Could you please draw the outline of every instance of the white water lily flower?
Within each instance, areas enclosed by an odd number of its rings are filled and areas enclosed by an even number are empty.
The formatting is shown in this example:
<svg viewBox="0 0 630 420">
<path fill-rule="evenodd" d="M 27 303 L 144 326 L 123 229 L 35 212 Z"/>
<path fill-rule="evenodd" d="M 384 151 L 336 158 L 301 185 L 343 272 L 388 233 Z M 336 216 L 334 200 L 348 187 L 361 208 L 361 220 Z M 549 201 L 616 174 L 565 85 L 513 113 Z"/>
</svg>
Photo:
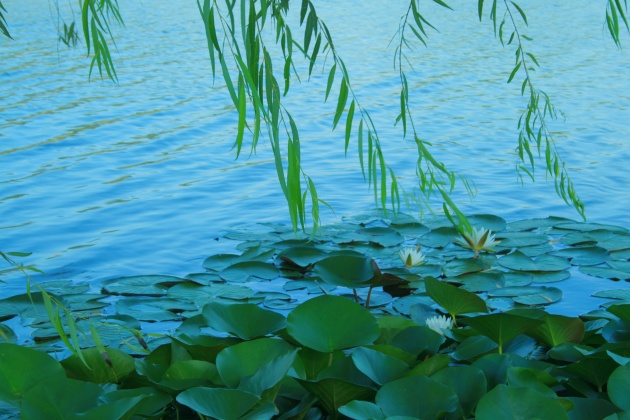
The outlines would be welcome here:
<svg viewBox="0 0 630 420">
<path fill-rule="evenodd" d="M 425 263 L 423 254 L 419 251 L 419 247 L 405 247 L 399 251 L 400 258 L 407 268 L 408 269 L 412 268 L 412 267 L 421 265 Z"/>
<path fill-rule="evenodd" d="M 479 251 L 484 250 L 488 252 L 497 252 L 492 247 L 500 243 L 502 241 L 496 241 L 494 236 L 491 231 L 481 227 L 480 230 L 473 228 L 469 231 L 460 233 L 461 237 L 456 238 L 456 242 L 467 248 L 471 249 L 475 251 L 474 258 L 478 256 Z"/>
<path fill-rule="evenodd" d="M 444 336 L 444 331 L 452 329 L 453 325 L 453 319 L 442 315 L 443 316 L 436 316 L 426 319 L 426 326 L 440 334 Z"/>
</svg>

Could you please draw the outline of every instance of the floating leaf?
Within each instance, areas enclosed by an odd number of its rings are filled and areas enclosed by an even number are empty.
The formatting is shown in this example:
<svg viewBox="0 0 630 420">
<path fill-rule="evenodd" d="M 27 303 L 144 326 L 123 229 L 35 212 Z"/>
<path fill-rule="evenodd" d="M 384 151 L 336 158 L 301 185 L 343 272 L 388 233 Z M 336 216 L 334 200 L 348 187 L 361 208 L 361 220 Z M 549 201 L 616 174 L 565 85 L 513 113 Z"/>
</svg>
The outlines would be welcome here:
<svg viewBox="0 0 630 420">
<path fill-rule="evenodd" d="M 259 396 L 241 390 L 233 389 L 195 387 L 184 391 L 177 395 L 177 401 L 181 404 L 189 407 L 193 410 L 203 415 L 223 419 L 239 419 L 257 404 L 260 400 Z"/>
<path fill-rule="evenodd" d="M 196 306 L 190 303 L 162 297 L 163 298 L 124 298 L 117 301 L 115 305 L 117 314 L 127 315 L 141 321 L 158 322 L 175 320 L 179 320 L 183 317 L 179 314 L 184 311 L 197 310 Z"/>
<path fill-rule="evenodd" d="M 630 304 L 615 304 L 608 307 L 607 310 L 621 319 L 625 323 L 630 327 Z"/>
<path fill-rule="evenodd" d="M 396 224 L 392 224 L 392 228 L 396 230 L 402 235 L 408 237 L 412 237 L 416 238 L 425 234 L 431 230 L 423 224 L 416 222 L 410 222 L 412 223 Z"/>
<path fill-rule="evenodd" d="M 451 353 L 451 357 L 456 360 L 463 360 L 468 361 L 479 357 L 491 351 L 494 351 L 497 347 L 497 343 L 485 336 L 473 336 L 467 338 L 459 344 L 459 346 Z"/>
<path fill-rule="evenodd" d="M 258 305 L 248 303 L 234 304 L 225 304 L 217 302 L 213 302 L 205 305 L 202 311 L 204 317 L 210 327 L 218 331 L 231 333 L 245 340 L 263 336 L 277 331 L 285 327 L 286 323 L 285 317 L 278 313 L 260 308 Z"/>
<path fill-rule="evenodd" d="M 630 289 L 611 289 L 613 290 L 598 291 L 591 296 L 597 297 L 614 299 L 625 300 L 630 300 Z"/>
<path fill-rule="evenodd" d="M 466 290 L 470 292 L 485 292 L 504 287 L 505 282 L 502 273 L 494 272 L 485 272 L 481 273 L 475 273 L 463 275 L 451 280 L 461 283 L 460 289 Z"/>
<path fill-rule="evenodd" d="M 428 276 L 425 280 L 426 290 L 430 297 L 441 306 L 454 318 L 460 314 L 483 312 L 487 312 L 487 307 L 484 301 L 480 297 L 473 293 L 461 289 Z"/>
<path fill-rule="evenodd" d="M 344 255 L 334 255 L 319 261 L 315 266 L 315 273 L 328 283 L 351 288 L 369 286 L 368 281 L 374 277 L 375 273 L 372 259 L 366 256 Z"/>
<path fill-rule="evenodd" d="M 582 420 L 603 419 L 619 411 L 616 407 L 606 400 L 602 399 L 570 397 L 563 397 L 572 403 L 574 407 L 569 413 L 571 420 Z"/>
<path fill-rule="evenodd" d="M 627 396 L 630 395 L 630 365 L 626 365 L 617 367 L 610 376 L 608 383 L 608 395 L 613 403 L 622 410 L 630 411 L 630 401 Z"/>
<path fill-rule="evenodd" d="M 46 353 L 9 343 L 0 343 L 0 400 L 10 403 L 17 406 L 25 393 L 40 382 L 48 379 L 57 380 L 65 379 L 66 375 L 61 365 L 53 358 Z"/>
<path fill-rule="evenodd" d="M 122 277 L 106 280 L 100 283 L 104 292 L 109 294 L 124 295 L 162 296 L 166 294 L 167 289 L 174 284 L 180 283 L 185 280 L 177 277 L 162 275 L 141 275 L 137 276 Z"/>
<path fill-rule="evenodd" d="M 245 282 L 251 277 L 267 280 L 272 280 L 278 277 L 279 273 L 277 268 L 273 264 L 257 261 L 242 261 L 244 262 L 239 262 L 228 267 L 221 271 L 220 275 L 223 280 L 230 282 Z"/>
<path fill-rule="evenodd" d="M 69 378 L 99 384 L 120 382 L 127 375 L 135 370 L 134 363 L 134 359 L 129 355 L 119 350 L 111 348 L 105 349 L 107 354 L 103 354 L 96 348 L 91 348 L 82 351 L 83 356 L 85 363 L 77 356 L 73 355 L 61 362 Z"/>
<path fill-rule="evenodd" d="M 566 248 L 549 254 L 570 259 L 572 265 L 596 265 L 604 263 L 609 254 L 607 250 L 599 247 L 577 247 L 573 248 Z"/>
<path fill-rule="evenodd" d="M 562 293 L 560 289 L 549 287 L 521 286 L 523 287 L 507 287 L 488 292 L 488 296 L 495 297 L 512 297 L 517 302 L 526 305 L 539 305 L 548 304 L 556 302 L 562 298 Z"/>
<path fill-rule="evenodd" d="M 287 332 L 301 344 L 321 352 L 329 353 L 336 350 L 372 344 L 381 334 L 376 319 L 368 310 L 353 302 L 343 297 L 328 295 L 324 295 L 306 301 L 293 310 L 287 317 Z"/>
<path fill-rule="evenodd" d="M 455 259 L 445 264 L 443 268 L 445 276 L 450 277 L 454 277 L 466 274 L 479 272 L 489 268 L 489 267 L 484 264 L 476 258 L 467 258 L 465 259 Z"/>
<path fill-rule="evenodd" d="M 533 246 L 543 244 L 549 241 L 549 237 L 547 235 L 530 232 L 500 232 L 495 235 L 497 240 L 501 241 L 497 248 L 509 249 L 513 248 Z"/>
<path fill-rule="evenodd" d="M 425 326 L 411 326 L 402 330 L 393 337 L 390 342 L 391 345 L 401 349 L 410 354 L 418 355 L 426 353 L 430 355 L 436 354 L 438 351 L 440 346 L 444 343 L 445 339 L 442 335 Z"/>
<path fill-rule="evenodd" d="M 549 255 L 542 255 L 533 260 L 528 257 L 519 251 L 515 251 L 498 259 L 500 265 L 513 270 L 522 271 L 529 271 L 533 272 L 538 271 L 561 271 L 570 267 L 569 263 L 566 259 Z"/>
<path fill-rule="evenodd" d="M 409 370 L 409 366 L 401 360 L 384 354 L 375 350 L 363 347 L 358 347 L 352 354 L 352 360 L 357 368 L 376 383 L 382 385 L 396 379 Z"/>
<path fill-rule="evenodd" d="M 585 274 L 590 275 L 596 277 L 617 280 L 626 280 L 630 279 L 630 272 L 621 271 L 610 268 L 602 267 L 584 266 L 580 266 L 579 271 Z"/>
<path fill-rule="evenodd" d="M 384 247 L 398 246 L 404 242 L 404 238 L 398 231 L 391 228 L 381 227 L 374 227 L 370 228 L 357 229 L 356 234 L 360 235 L 361 240 L 366 240 L 372 243 L 378 244 Z"/>
<path fill-rule="evenodd" d="M 198 307 L 202 307 L 207 302 L 220 298 L 234 300 L 242 300 L 253 297 L 255 292 L 247 287 L 238 285 L 214 283 L 209 286 L 205 286 L 190 282 L 185 282 L 169 288 L 167 296 L 170 298 L 182 300 L 195 303 Z"/>
<path fill-rule="evenodd" d="M 531 274 L 533 282 L 538 284 L 547 283 L 553 283 L 565 280 L 571 277 L 571 273 L 568 271 L 557 271 L 555 272 L 532 272 Z"/>
<path fill-rule="evenodd" d="M 89 412 L 96 407 L 99 396 L 103 393 L 103 389 L 96 384 L 65 378 L 45 378 L 25 393 L 20 406 L 20 419 L 55 419 L 78 418 L 75 413 Z M 132 407 L 139 402 L 140 398 L 136 397 L 135 401 L 132 401 Z M 110 411 L 114 418 L 120 417 Z M 123 410 L 123 415 L 128 410 Z"/>
<path fill-rule="evenodd" d="M 434 229 L 418 238 L 418 241 L 424 246 L 435 248 L 442 248 L 451 243 L 454 242 L 455 238 L 459 237 L 459 233 L 456 228 L 452 227 L 441 227 Z"/>
<path fill-rule="evenodd" d="M 284 250 L 278 255 L 278 259 L 303 268 L 312 265 L 324 258 L 327 254 L 323 251 L 317 248 L 301 246 L 299 247 L 291 247 Z"/>
<path fill-rule="evenodd" d="M 353 400 L 339 408 L 339 412 L 345 416 L 357 420 L 363 420 L 367 419 L 380 420 L 385 420 L 386 418 L 381 409 L 376 404 L 366 401 Z"/>
<path fill-rule="evenodd" d="M 505 313 L 495 313 L 490 315 L 479 316 L 472 318 L 466 318 L 465 323 L 476 329 L 482 334 L 490 338 L 499 345 L 499 353 L 502 353 L 502 348 L 505 343 L 519 335 L 528 331 L 540 325 L 543 321 L 522 316 Z"/>
<path fill-rule="evenodd" d="M 530 230 L 547 228 L 548 227 L 560 225 L 564 223 L 571 223 L 575 222 L 574 220 L 552 216 L 545 218 L 540 218 L 528 219 L 507 223 L 507 229 L 511 231 L 526 231 Z"/>
<path fill-rule="evenodd" d="M 526 387 L 510 386 L 500 384 L 489 392 L 480 400 L 475 413 L 477 418 L 496 418 L 511 419 L 515 418 L 549 420 L 557 420 L 569 418 L 565 409 L 556 400 L 545 397 L 535 390 Z"/>
<path fill-rule="evenodd" d="M 454 390 L 457 394 L 463 418 L 469 418 L 471 413 L 477 405 L 480 399 L 485 395 L 487 386 L 487 380 L 482 370 L 472 366 L 450 366 L 437 372 L 431 376 L 432 379 Z"/>
<path fill-rule="evenodd" d="M 309 294 L 316 294 L 327 293 L 331 292 L 336 289 L 335 285 L 324 282 L 321 278 L 317 277 L 313 277 L 303 280 L 288 281 L 282 286 L 286 291 L 290 291 L 302 289 L 307 289 Z"/>
<path fill-rule="evenodd" d="M 483 228 L 490 230 L 494 232 L 498 232 L 503 231 L 506 227 L 506 221 L 501 217 L 489 214 L 478 214 L 467 217 L 469 222 L 470 222 L 471 226 L 478 229 Z"/>
<path fill-rule="evenodd" d="M 414 375 L 387 383 L 377 392 L 375 401 L 387 417 L 400 416 L 422 419 L 437 418 L 444 413 L 457 411 L 458 405 L 458 397 L 453 389 L 427 376 L 421 375 Z M 418 398 L 423 395 L 430 396 L 430 398 Z"/>
<path fill-rule="evenodd" d="M 573 318 L 559 315 L 547 314 L 542 319 L 543 323 L 530 330 L 527 334 L 546 344 L 550 347 L 554 347 L 567 342 L 574 343 L 580 343 L 584 336 L 584 323 L 578 318 Z"/>
<path fill-rule="evenodd" d="M 227 386 L 231 388 L 236 388 L 259 395 L 264 391 L 276 385 L 286 374 L 295 358 L 297 351 L 294 347 L 282 340 L 271 338 L 261 338 L 243 342 L 224 349 L 217 355 L 216 366 L 221 377 Z"/>
</svg>

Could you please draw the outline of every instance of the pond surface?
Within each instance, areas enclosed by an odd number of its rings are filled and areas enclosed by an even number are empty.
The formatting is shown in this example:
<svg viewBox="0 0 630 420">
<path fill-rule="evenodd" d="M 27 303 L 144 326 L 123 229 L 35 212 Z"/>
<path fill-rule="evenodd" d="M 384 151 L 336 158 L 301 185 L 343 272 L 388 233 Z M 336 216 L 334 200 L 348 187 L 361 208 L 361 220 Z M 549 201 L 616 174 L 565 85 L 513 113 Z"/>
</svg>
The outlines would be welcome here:
<svg viewBox="0 0 630 420">
<path fill-rule="evenodd" d="M 245 153 L 237 161 L 231 147 L 235 134 L 236 115 L 221 80 L 213 81 L 203 28 L 195 1 L 120 2 L 126 28 L 115 28 L 117 48 L 113 54 L 120 84 L 88 77 L 89 62 L 83 45 L 69 49 L 56 41 L 56 13 L 46 0 L 5 0 L 6 16 L 14 40 L 0 39 L 0 248 L 4 251 L 33 251 L 26 261 L 46 272 L 49 279 L 70 279 L 98 286 L 101 280 L 124 275 L 145 274 L 183 275 L 199 270 L 205 257 L 234 245 L 221 239 L 222 230 L 265 222 L 289 222 L 284 199 L 277 183 L 271 150 L 263 141 L 255 155 Z M 491 213 L 510 221 L 552 215 L 580 219 L 576 212 L 555 195 L 553 183 L 545 180 L 543 167 L 538 168 L 536 183 L 519 184 L 514 168 L 518 118 L 527 101 L 519 96 L 520 82 L 505 84 L 513 65 L 514 47 L 503 47 L 493 36 L 490 21 L 478 22 L 475 2 L 450 1 L 456 12 L 431 6 L 425 14 L 442 33 L 431 34 L 428 47 L 409 54 L 416 71 L 408 74 L 417 126 L 422 138 L 433 143 L 436 157 L 477 185 L 478 195 L 471 200 L 460 185 L 454 196 L 467 214 Z M 542 66 L 534 75 L 534 84 L 547 92 L 567 119 L 551 126 L 590 221 L 630 227 L 628 185 L 630 86 L 628 51 L 617 49 L 604 28 L 604 4 L 590 1 L 552 2 L 527 1 L 531 49 Z M 366 1 L 359 7 L 349 2 L 318 1 L 320 17 L 327 21 L 355 84 L 354 89 L 377 123 L 388 163 L 396 169 L 403 188 L 414 194 L 416 145 L 393 124 L 399 108 L 398 74 L 392 69 L 394 46 L 387 44 L 396 31 L 405 3 Z M 361 175 L 353 143 L 346 159 L 343 155 L 343 130 L 331 131 L 334 102 L 322 105 L 327 73 L 316 72 L 308 85 L 295 87 L 284 102 L 302 130 L 304 169 L 315 180 L 321 197 L 333 206 L 335 214 L 323 208 L 323 222 L 336 222 L 341 216 L 374 208 L 373 197 Z M 586 310 L 598 304 L 581 299 L 597 290 L 628 286 L 600 279 L 586 279 L 566 287 L 565 301 L 573 302 L 571 312 Z M 24 292 L 23 279 L 11 276 L 1 292 L 3 296 Z"/>
</svg>

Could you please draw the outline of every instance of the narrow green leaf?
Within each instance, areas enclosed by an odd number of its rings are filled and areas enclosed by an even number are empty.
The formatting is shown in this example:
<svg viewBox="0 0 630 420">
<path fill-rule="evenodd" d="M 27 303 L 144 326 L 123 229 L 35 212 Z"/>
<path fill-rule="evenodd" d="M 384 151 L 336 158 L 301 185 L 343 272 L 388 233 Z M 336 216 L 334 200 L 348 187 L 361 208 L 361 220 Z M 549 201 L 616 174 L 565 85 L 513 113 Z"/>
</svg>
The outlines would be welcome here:
<svg viewBox="0 0 630 420">
<path fill-rule="evenodd" d="M 520 68 L 522 63 L 523 62 L 519 61 L 515 68 L 512 71 L 508 79 L 507 83 L 510 83 L 513 79 Z"/>
<path fill-rule="evenodd" d="M 234 145 L 237 149 L 236 157 L 239 157 L 243 142 L 244 132 L 246 124 L 246 100 L 245 83 L 243 79 L 242 75 L 239 74 L 238 85 L 238 117 L 237 134 Z"/>
<path fill-rule="evenodd" d="M 483 4 L 484 0 L 478 0 L 478 16 L 480 21 L 482 20 Z"/>
<path fill-rule="evenodd" d="M 432 0 L 436 3 L 442 6 L 451 10 L 455 10 L 453 9 L 448 5 L 444 2 L 440 0 Z"/>
<path fill-rule="evenodd" d="M 331 68 L 329 73 L 325 97 L 325 102 L 326 102 L 333 84 L 335 75 L 336 69 L 337 64 L 335 63 Z"/>
<path fill-rule="evenodd" d="M 355 107 L 355 102 L 356 101 L 352 100 L 347 116 L 346 124 L 345 137 L 345 153 L 347 156 L 347 152 L 349 144 L 352 127 L 353 118 Z"/>
<path fill-rule="evenodd" d="M 510 2 L 515 6 L 516 10 L 517 9 L 526 25 L 528 25 L 527 18 L 524 12 L 518 4 L 513 1 Z"/>
<path fill-rule="evenodd" d="M 345 77 L 342 80 L 340 90 L 337 107 L 335 113 L 333 124 L 333 130 L 335 129 L 340 118 L 343 113 L 348 96 L 348 88 L 347 83 Z"/>
</svg>

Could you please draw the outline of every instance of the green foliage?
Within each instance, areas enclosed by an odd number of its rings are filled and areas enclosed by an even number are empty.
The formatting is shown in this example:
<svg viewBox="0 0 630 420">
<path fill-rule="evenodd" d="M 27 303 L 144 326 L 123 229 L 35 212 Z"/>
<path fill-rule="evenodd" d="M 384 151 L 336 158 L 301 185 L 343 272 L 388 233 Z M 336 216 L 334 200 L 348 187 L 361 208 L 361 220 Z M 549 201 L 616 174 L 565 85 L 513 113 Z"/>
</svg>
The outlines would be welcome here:
<svg viewBox="0 0 630 420">
<path fill-rule="evenodd" d="M 77 33 L 75 26 L 75 22 L 74 21 L 68 26 L 64 21 L 63 26 L 63 33 L 60 32 L 59 36 L 59 40 L 64 44 L 69 47 L 76 47 L 79 39 L 78 31 Z"/>
<path fill-rule="evenodd" d="M 0 32 L 7 37 L 11 39 L 13 38 L 11 36 L 6 25 L 6 20 L 2 12 L 4 11 L 5 13 L 7 12 L 3 5 L 1 1 L 0 2 Z"/>
<path fill-rule="evenodd" d="M 507 259 L 504 270 L 447 277 L 440 271 L 437 278 L 415 274 L 403 267 L 397 251 L 402 243 L 388 229 L 405 231 L 403 243 L 422 240 L 440 247 L 433 250 L 423 247 L 421 251 L 441 269 L 454 261 L 470 262 L 470 252 L 445 241 L 444 220 L 425 225 L 390 224 L 388 228 L 345 227 L 341 232 L 311 239 L 307 248 L 298 240 L 295 249 L 275 236 L 243 245 L 241 255 L 222 255 L 206 258 L 207 274 L 186 277 L 200 282 L 167 276 L 138 276 L 112 279 L 104 284 L 104 294 L 82 296 L 86 290 L 66 282 L 51 282 L 37 292 L 5 298 L 0 303 L 4 320 L 17 316 L 33 320 L 34 337 L 46 337 L 37 350 L 10 343 L 0 343 L 0 400 L 20 410 L 23 418 L 183 418 L 201 416 L 242 419 L 302 416 L 341 418 L 466 418 L 602 418 L 630 410 L 626 402 L 630 379 L 630 312 L 625 289 L 608 290 L 599 295 L 616 299 L 606 307 L 579 317 L 550 314 L 543 310 L 559 289 L 529 285 L 538 274 L 549 274 L 569 263 L 553 248 L 542 255 L 556 254 L 552 259 L 524 257 L 517 252 L 545 239 L 580 240 L 575 246 L 563 244 L 563 254 L 578 264 L 593 264 L 591 242 L 601 243 L 628 234 L 614 227 L 601 228 L 559 219 L 544 219 L 537 222 L 542 227 L 531 233 L 531 221 L 514 222 L 508 228 L 528 230 L 496 233 L 512 239 L 515 250 L 480 256 L 480 264 L 498 265 Z M 288 298 L 276 292 L 253 292 L 250 285 L 313 283 L 309 293 L 321 296 L 301 295 L 294 304 L 280 307 L 272 302 Z M 390 298 L 383 306 L 366 308 L 364 294 L 340 296 L 339 284 L 355 287 L 368 285 L 406 294 L 396 299 L 380 289 L 377 293 Z M 65 358 L 48 356 L 45 351 L 60 350 L 54 343 L 68 327 L 68 319 L 75 319 L 78 347 L 69 339 L 64 346 L 80 351 Z M 168 313 L 183 321 L 166 334 L 140 334 L 139 318 L 160 322 Z M 89 302 L 106 297 L 118 300 L 112 307 L 125 313 L 108 317 L 87 315 L 96 307 Z M 426 320 L 443 310 L 457 318 L 457 324 L 434 332 Z M 521 306 L 504 312 L 490 309 L 492 300 L 499 298 L 521 302 Z M 242 267 L 248 279 L 219 275 L 234 266 Z M 462 288 L 476 283 L 488 287 L 481 295 Z M 500 226 L 495 218 L 470 216 L 473 225 L 481 220 Z M 573 252 L 587 240 L 591 252 Z M 377 258 L 359 253 L 356 249 L 373 250 Z M 46 305 L 60 305 L 50 318 Z M 93 340 L 84 340 L 81 331 L 91 331 Z M 470 277 L 493 273 L 484 281 Z M 10 260 L 26 254 L 3 254 Z M 252 234 L 239 236 L 252 240 Z"/>
</svg>

